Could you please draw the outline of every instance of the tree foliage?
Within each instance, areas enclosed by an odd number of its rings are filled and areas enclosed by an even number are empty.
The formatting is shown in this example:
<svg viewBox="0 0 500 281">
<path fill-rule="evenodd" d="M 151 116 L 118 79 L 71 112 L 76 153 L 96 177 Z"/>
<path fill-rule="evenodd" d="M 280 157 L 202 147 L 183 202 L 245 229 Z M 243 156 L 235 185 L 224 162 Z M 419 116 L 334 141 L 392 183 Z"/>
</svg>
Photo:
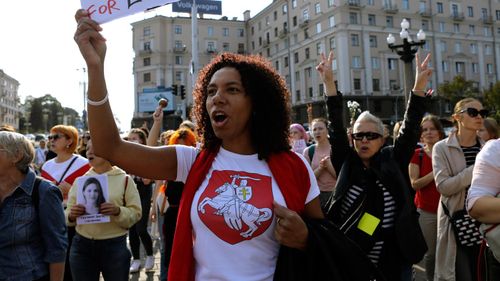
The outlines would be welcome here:
<svg viewBox="0 0 500 281">
<path fill-rule="evenodd" d="M 74 109 L 68 108 L 63 108 L 60 102 L 55 98 L 49 94 L 38 98 L 32 98 L 26 99 L 25 104 L 26 107 L 29 111 L 30 132 L 47 132 L 55 125 L 63 123 L 63 117 L 67 116 L 68 125 L 75 125 L 78 114 Z"/>
<path fill-rule="evenodd" d="M 495 118 L 496 120 L 500 122 L 500 82 L 496 82 L 490 89 L 484 91 L 484 106 L 491 111 L 491 117 Z"/>
<path fill-rule="evenodd" d="M 460 100 L 464 98 L 471 97 L 477 98 L 479 94 L 479 89 L 475 86 L 475 82 L 472 80 L 467 80 L 461 76 L 455 76 L 451 82 L 448 81 L 438 87 L 438 92 L 441 96 L 447 100 L 453 105 Z"/>
</svg>

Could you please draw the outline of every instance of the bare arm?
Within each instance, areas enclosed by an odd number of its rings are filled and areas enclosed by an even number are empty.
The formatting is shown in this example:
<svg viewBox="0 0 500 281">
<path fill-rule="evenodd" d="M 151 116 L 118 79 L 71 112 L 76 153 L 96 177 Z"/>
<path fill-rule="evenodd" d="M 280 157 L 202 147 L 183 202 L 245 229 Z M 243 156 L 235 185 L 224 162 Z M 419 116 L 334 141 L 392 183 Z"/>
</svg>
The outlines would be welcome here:
<svg viewBox="0 0 500 281">
<path fill-rule="evenodd" d="M 49 269 L 50 281 L 62 281 L 64 276 L 65 264 L 65 262 L 60 262 L 62 263 L 50 263 L 49 265 Z"/>
<path fill-rule="evenodd" d="M 130 173 L 143 177 L 155 179 L 176 179 L 177 162 L 175 148 L 153 148 L 124 141 L 120 137 L 114 119 L 109 102 L 108 101 L 101 105 L 93 105 L 89 104 L 88 109 L 89 126 L 96 154 L 110 161 Z M 104 100 L 107 95 L 107 90 L 104 72 L 104 63 L 106 51 L 106 45 L 104 37 L 99 32 L 103 29 L 94 21 L 89 18 L 88 13 L 84 10 L 78 10 L 75 16 L 78 26 L 74 38 L 78 45 L 81 53 L 86 62 L 88 69 L 88 99 L 95 102 Z"/>
<path fill-rule="evenodd" d="M 426 186 L 434 180 L 434 177 L 432 172 L 431 172 L 426 175 L 422 177 L 420 177 L 420 167 L 414 163 L 410 163 L 409 166 L 409 175 L 411 183 L 411 185 L 414 190 L 418 190 Z"/>
<path fill-rule="evenodd" d="M 160 106 L 158 106 L 153 114 L 153 124 L 150 130 L 149 135 L 147 141 L 147 145 L 150 146 L 156 146 L 158 145 L 158 141 L 161 131 L 163 120 L 163 108 Z"/>
<path fill-rule="evenodd" d="M 486 196 L 477 199 L 472 208 L 469 212 L 471 216 L 481 222 L 493 224 L 500 223 L 500 198 L 492 197 L 486 197 Z"/>
</svg>

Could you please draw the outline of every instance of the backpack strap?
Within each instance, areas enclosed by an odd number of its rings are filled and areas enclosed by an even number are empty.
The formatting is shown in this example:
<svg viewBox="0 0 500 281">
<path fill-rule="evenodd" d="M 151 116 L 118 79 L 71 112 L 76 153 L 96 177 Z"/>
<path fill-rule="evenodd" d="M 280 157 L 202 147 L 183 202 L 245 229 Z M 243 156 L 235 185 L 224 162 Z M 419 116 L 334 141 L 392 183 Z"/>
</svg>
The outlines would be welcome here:
<svg viewBox="0 0 500 281">
<path fill-rule="evenodd" d="M 66 168 L 62 175 L 60 179 L 57 183 L 58 186 L 62 181 L 64 178 L 64 177 L 70 168 L 77 158 L 78 157 L 73 157 L 73 158 Z"/>
<path fill-rule="evenodd" d="M 314 145 L 309 146 L 308 151 L 308 155 L 310 159 L 311 163 L 312 162 L 315 151 L 316 144 L 312 144 Z"/>
<path fill-rule="evenodd" d="M 123 202 L 123 206 L 126 206 L 126 200 L 125 198 L 128 185 L 129 177 L 130 176 L 126 175 L 124 188 L 123 199 L 122 197 Z"/>
</svg>

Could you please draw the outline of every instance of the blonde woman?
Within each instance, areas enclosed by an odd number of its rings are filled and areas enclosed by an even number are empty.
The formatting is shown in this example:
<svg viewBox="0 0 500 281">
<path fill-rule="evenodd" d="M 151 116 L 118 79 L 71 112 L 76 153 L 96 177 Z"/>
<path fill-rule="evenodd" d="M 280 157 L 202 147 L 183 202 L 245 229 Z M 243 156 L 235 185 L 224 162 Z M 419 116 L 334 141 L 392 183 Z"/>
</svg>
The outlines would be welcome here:
<svg viewBox="0 0 500 281">
<path fill-rule="evenodd" d="M 449 137 L 435 144 L 433 149 L 432 158 L 434 177 L 437 189 L 441 195 L 438 210 L 438 225 L 435 272 L 435 280 L 458 281 L 475 279 L 477 269 L 476 263 L 479 252 L 479 245 L 472 247 L 467 247 L 458 246 L 449 216 L 453 215 L 456 211 L 464 210 L 467 191 L 470 185 L 476 156 L 484 142 L 478 137 L 476 132 L 482 127 L 484 119 L 488 113 L 479 101 L 473 98 L 465 98 L 455 104 L 453 117 L 457 128 L 456 132 L 451 133 Z"/>
</svg>

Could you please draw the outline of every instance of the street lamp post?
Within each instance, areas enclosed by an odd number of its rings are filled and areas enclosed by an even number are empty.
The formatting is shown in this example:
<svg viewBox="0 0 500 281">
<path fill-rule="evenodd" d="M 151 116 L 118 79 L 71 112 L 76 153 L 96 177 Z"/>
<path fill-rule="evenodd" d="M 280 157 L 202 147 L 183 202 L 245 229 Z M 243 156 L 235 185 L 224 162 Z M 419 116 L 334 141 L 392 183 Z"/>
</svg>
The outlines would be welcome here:
<svg viewBox="0 0 500 281">
<path fill-rule="evenodd" d="M 408 95 L 414 81 L 412 63 L 418 50 L 418 48 L 424 45 L 426 36 L 425 32 L 421 28 L 417 34 L 417 40 L 413 41 L 409 33 L 410 24 L 407 19 L 403 19 L 401 23 L 401 27 L 400 38 L 404 40 L 402 44 L 395 45 L 396 38 L 391 34 L 388 35 L 387 39 L 388 46 L 392 51 L 397 50 L 396 51 L 400 58 L 404 63 L 404 88 L 405 106 L 408 101 Z"/>
</svg>

